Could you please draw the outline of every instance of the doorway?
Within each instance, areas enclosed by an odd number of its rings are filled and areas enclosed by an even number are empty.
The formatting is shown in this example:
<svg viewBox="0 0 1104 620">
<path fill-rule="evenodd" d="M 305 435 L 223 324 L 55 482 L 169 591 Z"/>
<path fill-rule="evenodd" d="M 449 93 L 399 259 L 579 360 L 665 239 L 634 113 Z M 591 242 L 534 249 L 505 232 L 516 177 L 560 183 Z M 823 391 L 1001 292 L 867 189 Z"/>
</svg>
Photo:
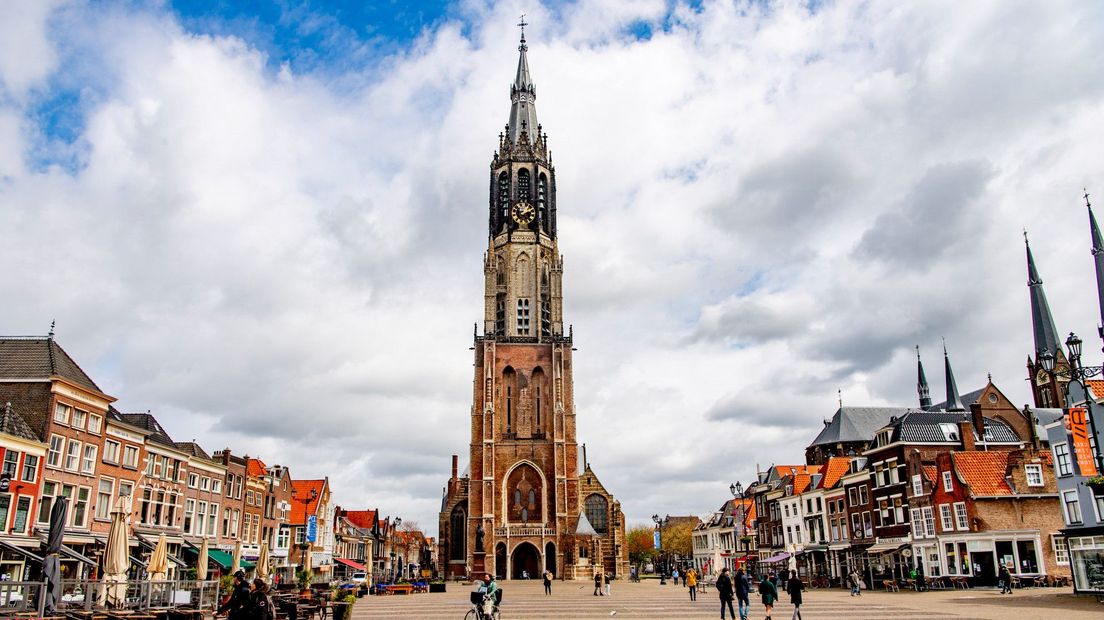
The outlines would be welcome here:
<svg viewBox="0 0 1104 620">
<path fill-rule="evenodd" d="M 996 584 L 997 579 L 995 558 L 992 551 L 970 552 L 971 561 L 974 574 L 974 585 L 983 586 L 991 586 Z"/>
<path fill-rule="evenodd" d="M 533 544 L 526 542 L 521 542 L 514 550 L 511 559 L 511 579 L 534 579 L 538 577 L 541 564 L 539 551 Z"/>
<path fill-rule="evenodd" d="M 554 543 L 548 542 L 545 547 L 545 567 L 546 571 L 550 572 L 554 577 L 557 576 L 556 569 L 556 552 Z"/>
<path fill-rule="evenodd" d="M 506 543 L 500 542 L 495 546 L 495 578 L 501 580 L 506 580 L 507 560 Z"/>
</svg>

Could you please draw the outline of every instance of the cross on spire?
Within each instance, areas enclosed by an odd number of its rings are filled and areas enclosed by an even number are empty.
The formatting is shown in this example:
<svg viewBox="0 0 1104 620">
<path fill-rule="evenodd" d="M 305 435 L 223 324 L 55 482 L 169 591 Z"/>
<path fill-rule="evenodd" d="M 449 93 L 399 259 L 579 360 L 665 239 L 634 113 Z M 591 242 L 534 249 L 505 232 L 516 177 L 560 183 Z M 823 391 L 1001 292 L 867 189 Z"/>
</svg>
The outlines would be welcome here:
<svg viewBox="0 0 1104 620">
<path fill-rule="evenodd" d="M 523 13 L 520 17 L 519 21 L 517 25 L 520 29 L 521 33 L 519 51 L 523 51 L 527 50 L 526 42 L 524 32 L 524 27 L 530 24 L 525 21 L 525 14 Z"/>
<path fill-rule="evenodd" d="M 1091 209 L 1091 204 L 1089 200 L 1090 196 L 1088 192 L 1087 193 L 1087 188 L 1083 188 L 1084 194 L 1084 198 L 1086 202 L 1086 206 Z"/>
</svg>

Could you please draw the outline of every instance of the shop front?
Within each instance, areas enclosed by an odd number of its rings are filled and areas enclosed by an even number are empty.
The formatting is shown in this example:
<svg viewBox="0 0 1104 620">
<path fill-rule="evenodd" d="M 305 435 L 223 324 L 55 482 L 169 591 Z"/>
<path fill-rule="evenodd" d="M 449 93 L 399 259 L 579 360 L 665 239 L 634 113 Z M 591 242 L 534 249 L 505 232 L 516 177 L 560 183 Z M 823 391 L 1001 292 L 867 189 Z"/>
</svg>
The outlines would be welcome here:
<svg viewBox="0 0 1104 620">
<path fill-rule="evenodd" d="M 1038 577 L 1046 574 L 1040 555 L 1040 539 L 1038 531 L 1000 531 L 939 537 L 943 574 L 953 577 L 968 577 L 972 586 L 993 586 L 997 584 L 999 567 L 1005 566 L 1013 576 Z"/>
<path fill-rule="evenodd" d="M 1067 538 L 1070 564 L 1075 592 L 1081 594 L 1104 594 L 1104 534 L 1093 536 L 1079 536 Z"/>
</svg>

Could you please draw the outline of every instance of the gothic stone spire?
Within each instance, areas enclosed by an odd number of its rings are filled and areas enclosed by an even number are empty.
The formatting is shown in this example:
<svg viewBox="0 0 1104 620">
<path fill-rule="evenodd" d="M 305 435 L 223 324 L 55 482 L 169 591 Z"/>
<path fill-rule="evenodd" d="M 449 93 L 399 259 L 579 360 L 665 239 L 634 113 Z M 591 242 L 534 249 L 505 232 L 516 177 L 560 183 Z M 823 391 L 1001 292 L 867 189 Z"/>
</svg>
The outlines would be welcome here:
<svg viewBox="0 0 1104 620">
<path fill-rule="evenodd" d="M 527 59 L 527 45 L 523 30 L 526 24 L 523 16 L 518 25 L 522 28 L 519 48 L 519 57 L 517 71 L 515 79 L 511 86 L 511 109 L 507 129 L 510 142 L 516 145 L 523 136 L 529 143 L 535 143 L 537 138 L 538 124 L 535 106 L 535 87 L 532 81 Z"/>
<path fill-rule="evenodd" d="M 920 356 L 919 348 L 917 344 L 916 348 L 917 352 L 917 360 L 918 376 L 917 389 L 921 409 L 929 409 L 932 405 L 932 401 L 930 395 L 930 391 Z"/>
<path fill-rule="evenodd" d="M 1060 342 L 1042 284 L 1043 282 L 1037 270 L 1025 231 L 1025 240 L 1028 274 L 1028 283 L 1034 339 L 1035 359 L 1038 360 L 1043 353 L 1048 352 L 1057 359 L 1060 349 Z"/>
<path fill-rule="evenodd" d="M 1102 238 L 1101 232 L 1096 220 L 1089 201 L 1089 196 L 1086 189 L 1084 197 L 1088 211 L 1089 217 L 1092 240 L 1092 254 L 1094 259 L 1098 294 L 1099 309 L 1101 314 L 1101 326 L 1097 329 L 1103 338 L 1104 336 L 1104 238 Z"/>
<path fill-rule="evenodd" d="M 946 382 L 946 405 L 945 409 L 948 411 L 961 411 L 965 410 L 960 398 L 957 386 L 954 377 L 946 347 L 945 342 L 944 343 L 945 370 Z"/>
</svg>

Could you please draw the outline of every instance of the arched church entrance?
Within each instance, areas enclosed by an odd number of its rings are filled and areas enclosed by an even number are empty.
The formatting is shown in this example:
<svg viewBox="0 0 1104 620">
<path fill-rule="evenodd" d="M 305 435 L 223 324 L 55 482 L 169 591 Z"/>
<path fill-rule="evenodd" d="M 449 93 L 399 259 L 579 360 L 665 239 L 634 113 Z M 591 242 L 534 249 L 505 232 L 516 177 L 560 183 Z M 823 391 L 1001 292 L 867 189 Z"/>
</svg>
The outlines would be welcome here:
<svg viewBox="0 0 1104 620">
<path fill-rule="evenodd" d="M 536 579 L 540 574 L 540 553 L 536 547 L 532 544 L 527 542 L 521 542 L 514 550 L 511 559 L 511 578 L 516 579 L 523 579 L 527 577 L 530 579 Z"/>
<path fill-rule="evenodd" d="M 505 543 L 499 542 L 495 548 L 495 578 L 501 580 L 506 580 L 507 560 L 507 552 Z"/>
<path fill-rule="evenodd" d="M 558 576 L 556 570 L 556 552 L 554 543 L 548 542 L 545 547 L 545 570 L 552 573 L 553 576 Z"/>
</svg>

